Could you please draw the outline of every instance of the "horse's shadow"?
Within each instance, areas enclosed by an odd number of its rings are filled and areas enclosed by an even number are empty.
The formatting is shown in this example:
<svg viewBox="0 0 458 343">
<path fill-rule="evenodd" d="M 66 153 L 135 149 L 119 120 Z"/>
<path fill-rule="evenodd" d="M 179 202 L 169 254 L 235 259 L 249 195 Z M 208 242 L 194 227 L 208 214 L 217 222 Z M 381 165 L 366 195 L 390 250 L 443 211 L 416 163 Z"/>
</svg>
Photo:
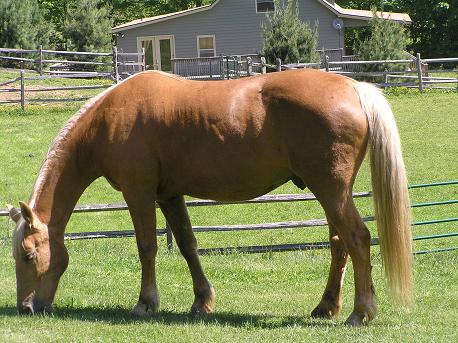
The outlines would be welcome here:
<svg viewBox="0 0 458 343">
<path fill-rule="evenodd" d="M 152 316 L 147 318 L 139 318 L 131 315 L 127 309 L 119 307 L 107 307 L 103 308 L 89 307 L 80 308 L 66 307 L 56 307 L 52 315 L 42 315 L 56 318 L 69 319 L 90 322 L 103 322 L 122 325 L 138 322 L 147 322 L 163 324 L 206 324 L 223 326 L 242 327 L 249 327 L 267 329 L 272 329 L 295 326 L 312 327 L 332 327 L 338 325 L 335 321 L 320 320 L 311 318 L 307 316 L 276 316 L 268 314 L 244 314 L 229 312 L 217 312 L 207 315 L 195 315 L 188 312 L 175 312 L 163 310 Z M 9 306 L 0 307 L 0 316 L 20 316 L 15 307 Z"/>
</svg>

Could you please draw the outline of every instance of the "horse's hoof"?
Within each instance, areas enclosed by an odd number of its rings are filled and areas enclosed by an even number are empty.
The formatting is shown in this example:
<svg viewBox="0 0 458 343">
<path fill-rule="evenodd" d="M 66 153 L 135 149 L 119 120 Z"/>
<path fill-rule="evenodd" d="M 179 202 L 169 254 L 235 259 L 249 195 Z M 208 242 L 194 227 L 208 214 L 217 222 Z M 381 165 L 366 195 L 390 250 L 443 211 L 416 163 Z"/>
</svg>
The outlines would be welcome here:
<svg viewBox="0 0 458 343">
<path fill-rule="evenodd" d="M 191 308 L 191 313 L 196 314 L 208 314 L 212 313 L 214 308 L 215 302 L 215 292 L 213 288 L 214 287 L 211 287 L 202 294 L 196 296 L 196 298 Z"/>
<path fill-rule="evenodd" d="M 132 315 L 139 318 L 145 318 L 150 317 L 156 313 L 157 313 L 158 309 L 158 304 L 152 304 L 154 303 L 149 304 L 139 301 L 135 307 L 130 311 L 131 315 Z"/>
<path fill-rule="evenodd" d="M 314 318 L 326 319 L 330 319 L 333 317 L 332 312 L 331 310 L 322 308 L 323 307 L 317 306 L 311 313 L 311 317 Z"/>
<path fill-rule="evenodd" d="M 368 324 L 369 320 L 368 316 L 366 314 L 362 314 L 357 312 L 353 312 L 348 318 L 345 322 L 345 325 L 351 327 L 360 327 Z"/>
</svg>

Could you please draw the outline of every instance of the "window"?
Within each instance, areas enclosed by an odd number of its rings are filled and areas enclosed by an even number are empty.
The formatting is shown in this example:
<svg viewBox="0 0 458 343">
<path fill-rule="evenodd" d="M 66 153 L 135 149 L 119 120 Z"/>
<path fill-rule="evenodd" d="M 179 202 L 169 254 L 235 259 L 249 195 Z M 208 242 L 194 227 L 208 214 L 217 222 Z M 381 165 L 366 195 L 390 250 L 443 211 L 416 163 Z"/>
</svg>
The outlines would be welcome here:
<svg viewBox="0 0 458 343">
<path fill-rule="evenodd" d="M 257 13 L 263 13 L 275 11 L 274 0 L 256 0 L 256 9 Z"/>
<path fill-rule="evenodd" d="M 198 57 L 215 57 L 216 55 L 215 42 L 215 36 L 213 35 L 207 35 L 203 36 L 197 36 Z"/>
</svg>

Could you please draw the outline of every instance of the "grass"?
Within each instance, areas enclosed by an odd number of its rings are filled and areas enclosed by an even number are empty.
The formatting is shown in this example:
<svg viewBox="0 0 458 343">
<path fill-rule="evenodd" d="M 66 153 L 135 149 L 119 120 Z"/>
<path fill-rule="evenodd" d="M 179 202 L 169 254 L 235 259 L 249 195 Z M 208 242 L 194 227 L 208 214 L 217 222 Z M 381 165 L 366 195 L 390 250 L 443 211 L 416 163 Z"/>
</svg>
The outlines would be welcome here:
<svg viewBox="0 0 458 343">
<path fill-rule="evenodd" d="M 376 341 L 386 342 L 457 341 L 458 306 L 456 302 L 458 279 L 458 255 L 457 251 L 415 256 L 416 305 L 411 311 L 402 310 L 391 304 L 385 290 L 378 247 L 372 250 L 374 280 L 378 294 L 379 314 L 369 327 L 357 329 L 346 329 L 342 324 L 352 307 L 353 279 L 350 265 L 344 290 L 344 306 L 342 315 L 332 322 L 310 319 L 308 315 L 320 298 L 326 281 L 329 258 L 329 251 L 221 255 L 203 256 L 202 262 L 217 291 L 217 307 L 214 316 L 194 317 L 188 314 L 192 299 L 192 286 L 186 264 L 177 251 L 167 252 L 164 238 L 160 237 L 157 272 L 162 299 L 161 311 L 155 318 L 142 321 L 136 320 L 128 314 L 138 295 L 140 272 L 134 238 L 67 242 L 71 260 L 69 268 L 62 278 L 55 302 L 56 310 L 53 316 L 22 317 L 16 315 L 14 269 L 9 238 L 13 226 L 8 220 L 0 219 L 0 341 L 172 341 L 185 342 L 197 340 L 224 342 L 237 340 L 258 342 L 273 341 Z M 396 115 L 402 138 L 410 184 L 458 179 L 456 160 L 458 153 L 458 94 L 433 91 L 421 94 L 409 91 L 404 93 L 389 92 L 388 96 Z M 40 165 L 49 145 L 65 121 L 79 108 L 78 104 L 30 107 L 23 113 L 15 106 L 2 106 L 0 114 L 0 206 L 28 199 Z M 231 224 L 323 218 L 323 212 L 315 202 L 303 204 L 240 205 L 190 209 L 193 225 Z M 246 233 L 209 233 L 197 235 L 201 247 L 308 242 L 328 239 L 326 229 L 316 228 Z M 73 215 L 67 232 L 128 229 L 132 226 L 126 212 Z M 97 180 L 80 199 L 80 204 L 118 202 L 123 199 L 102 180 Z M 411 190 L 412 202 L 419 202 L 458 199 L 458 186 Z M 438 219 L 456 216 L 458 205 L 451 205 L 414 209 L 414 220 Z M 452 223 L 414 227 L 414 236 L 456 231 Z M 415 250 L 420 250 L 458 245 L 456 237 L 415 243 Z M 370 182 L 368 166 L 364 164 L 355 185 L 355 191 L 368 190 Z M 370 199 L 361 199 L 356 202 L 362 216 L 373 212 Z M 287 184 L 274 191 L 278 193 L 299 192 L 292 184 Z M 164 226 L 163 218 L 159 216 L 159 228 Z"/>
</svg>

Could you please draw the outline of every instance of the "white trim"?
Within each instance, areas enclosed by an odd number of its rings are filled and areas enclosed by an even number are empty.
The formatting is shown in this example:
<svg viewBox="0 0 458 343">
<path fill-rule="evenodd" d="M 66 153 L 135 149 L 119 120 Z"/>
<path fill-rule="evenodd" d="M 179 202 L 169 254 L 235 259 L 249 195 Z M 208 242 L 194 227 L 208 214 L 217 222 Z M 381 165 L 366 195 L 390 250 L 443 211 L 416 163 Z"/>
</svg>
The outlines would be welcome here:
<svg viewBox="0 0 458 343">
<path fill-rule="evenodd" d="M 209 49 L 200 49 L 199 40 L 201 38 L 209 38 L 209 37 L 213 38 L 213 56 L 210 57 L 215 57 L 216 55 L 216 39 L 214 34 L 212 35 L 197 35 L 196 39 L 197 47 L 197 53 L 199 58 L 201 57 L 200 55 L 200 51 L 203 50 L 211 50 Z"/>
<path fill-rule="evenodd" d="M 160 49 L 159 42 L 160 40 L 169 39 L 171 46 L 171 59 L 175 59 L 175 39 L 173 34 L 171 35 L 166 35 L 146 36 L 142 36 L 136 37 L 137 43 L 137 52 L 141 53 L 142 49 L 141 42 L 144 41 L 148 41 L 148 40 L 152 41 L 153 57 L 153 65 L 153 69 L 162 71 L 160 56 Z M 141 59 L 140 55 L 138 59 Z M 146 64 L 146 59 L 144 63 Z"/>
<path fill-rule="evenodd" d="M 275 1 L 273 1 L 274 3 L 274 10 L 272 11 L 261 11 L 263 12 L 258 11 L 258 0 L 254 0 L 255 8 L 256 13 L 261 14 L 265 14 L 275 12 Z"/>
</svg>

